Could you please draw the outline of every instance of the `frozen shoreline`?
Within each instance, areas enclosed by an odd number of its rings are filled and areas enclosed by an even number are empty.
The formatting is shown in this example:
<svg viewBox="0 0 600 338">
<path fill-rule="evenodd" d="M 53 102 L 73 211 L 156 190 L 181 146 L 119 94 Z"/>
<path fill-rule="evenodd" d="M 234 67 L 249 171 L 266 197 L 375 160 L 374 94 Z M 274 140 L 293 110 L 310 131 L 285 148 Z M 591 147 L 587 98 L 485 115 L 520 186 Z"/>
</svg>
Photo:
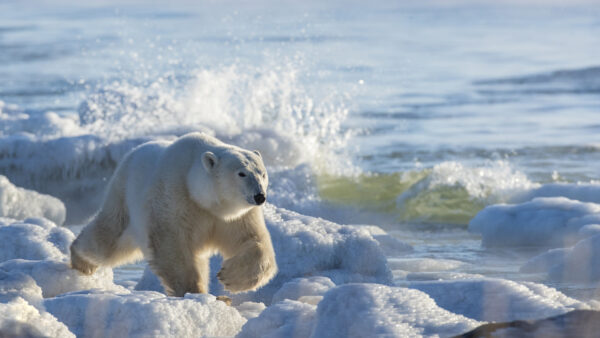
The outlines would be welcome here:
<svg viewBox="0 0 600 338">
<path fill-rule="evenodd" d="M 542 284 L 470 275 L 439 281 L 407 281 L 394 286 L 391 267 L 417 272 L 440 271 L 456 268 L 463 263 L 450 261 L 401 260 L 391 263 L 385 253 L 393 252 L 399 258 L 412 252 L 412 248 L 373 226 L 346 226 L 268 205 L 265 209 L 265 218 L 273 239 L 280 271 L 275 279 L 257 292 L 232 295 L 233 307 L 216 300 L 215 295 L 226 294 L 214 277 L 220 263 L 219 259 L 213 260 L 210 295 L 187 295 L 183 298 L 166 297 L 152 272 L 147 271 L 138 284 L 113 280 L 111 269 L 102 269 L 92 276 L 83 276 L 68 267 L 68 245 L 75 237 L 69 229 L 58 227 L 51 221 L 34 218 L 18 221 L 5 218 L 0 221 L 0 241 L 15 243 L 1 249 L 0 276 L 0 327 L 3 332 L 53 332 L 59 336 L 156 334 L 175 335 L 237 335 L 241 337 L 282 336 L 327 336 L 332 332 L 344 332 L 349 335 L 364 335 L 374 332 L 394 336 L 446 336 L 464 333 L 488 322 L 527 319 L 540 319 L 579 310 L 599 309 L 598 301 L 584 302 L 568 297 L 556 290 Z M 510 213 L 529 212 L 532 202 L 524 202 L 525 207 L 504 208 Z M 565 248 L 565 263 L 580 251 L 579 244 L 572 249 Z M 551 200 L 559 211 L 573 203 L 563 199 Z M 598 244 L 592 227 L 588 226 L 586 243 Z M 527 269 L 539 271 L 543 257 L 534 259 Z M 587 219 L 595 215 L 595 210 L 588 210 Z M 490 212 L 483 210 L 479 218 L 486 216 Z"/>
</svg>

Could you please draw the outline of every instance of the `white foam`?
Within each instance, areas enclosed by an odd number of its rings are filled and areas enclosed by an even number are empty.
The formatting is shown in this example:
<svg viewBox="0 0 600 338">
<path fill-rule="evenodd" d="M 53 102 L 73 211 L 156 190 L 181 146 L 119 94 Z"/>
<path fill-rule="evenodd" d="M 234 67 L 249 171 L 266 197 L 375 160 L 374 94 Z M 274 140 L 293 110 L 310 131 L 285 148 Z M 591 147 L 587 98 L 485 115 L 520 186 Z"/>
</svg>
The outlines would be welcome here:
<svg viewBox="0 0 600 338">
<path fill-rule="evenodd" d="M 487 203 L 496 203 L 508 200 L 512 196 L 517 193 L 538 186 L 531 182 L 523 173 L 515 170 L 510 166 L 508 162 L 502 161 L 492 162 L 485 166 L 477 167 L 467 167 L 460 163 L 452 161 L 439 163 L 431 169 L 431 173 L 424 179 L 400 195 L 396 201 L 399 206 L 403 205 L 405 201 L 421 194 L 425 191 L 430 191 L 447 187 L 460 187 L 464 189 L 471 198 Z"/>
</svg>

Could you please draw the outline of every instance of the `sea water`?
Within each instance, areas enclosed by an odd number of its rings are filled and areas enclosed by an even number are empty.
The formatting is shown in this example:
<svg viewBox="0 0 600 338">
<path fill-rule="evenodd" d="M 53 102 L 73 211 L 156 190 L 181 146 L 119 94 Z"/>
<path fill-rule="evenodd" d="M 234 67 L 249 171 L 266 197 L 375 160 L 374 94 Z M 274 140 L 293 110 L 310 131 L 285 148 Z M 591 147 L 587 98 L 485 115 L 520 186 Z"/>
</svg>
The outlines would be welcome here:
<svg viewBox="0 0 600 338">
<path fill-rule="evenodd" d="M 67 226 L 84 225 L 99 205 L 108 179 L 122 155 L 140 143 L 155 139 L 171 139 L 190 131 L 206 131 L 228 142 L 262 151 L 270 173 L 270 202 L 284 208 L 346 224 L 375 224 L 416 248 L 412 253 L 388 257 L 398 285 L 410 280 L 451 279 L 477 275 L 544 282 L 540 276 L 518 272 L 520 266 L 537 252 L 512 248 L 492 250 L 481 248 L 481 237 L 467 232 L 467 224 L 485 206 L 514 201 L 522 193 L 549 183 L 597 183 L 600 179 L 600 19 L 600 7 L 592 2 L 532 3 L 467 1 L 406 3 L 398 1 L 218 2 L 171 1 L 162 5 L 140 1 L 90 2 L 7 1 L 0 4 L 0 173 L 18 185 L 60 198 L 67 205 Z M 574 283 L 550 284 L 571 296 L 588 297 L 593 286 Z M 138 279 L 144 266 L 138 264 L 116 269 L 116 279 Z"/>
</svg>

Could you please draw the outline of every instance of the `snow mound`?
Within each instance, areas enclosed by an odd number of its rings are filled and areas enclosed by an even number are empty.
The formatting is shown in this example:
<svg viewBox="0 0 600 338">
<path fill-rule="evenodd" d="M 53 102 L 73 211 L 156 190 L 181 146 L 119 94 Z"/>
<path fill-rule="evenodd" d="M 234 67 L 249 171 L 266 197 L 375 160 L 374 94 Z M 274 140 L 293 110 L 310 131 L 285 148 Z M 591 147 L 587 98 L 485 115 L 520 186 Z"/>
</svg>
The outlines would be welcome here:
<svg viewBox="0 0 600 338">
<path fill-rule="evenodd" d="M 240 337 L 361 337 L 376 336 L 403 337 L 448 336 L 465 332 L 481 324 L 481 323 L 447 311 L 437 306 L 429 296 L 417 290 L 374 284 L 365 283 L 361 284 L 348 284 L 334 288 L 325 294 L 323 300 L 316 306 L 286 299 L 269 307 L 257 318 L 249 320 L 242 330 Z"/>
<path fill-rule="evenodd" d="M 315 325 L 316 307 L 317 306 L 287 299 L 283 301 L 267 307 L 258 317 L 251 319 L 243 326 L 242 330 L 237 338 L 287 337 L 291 338 L 298 337 L 310 337 Z"/>
<path fill-rule="evenodd" d="M 45 259 L 64 260 L 68 257 L 69 251 L 68 247 L 75 237 L 71 231 L 65 228 L 58 227 L 53 223 L 47 220 L 41 219 L 27 219 L 21 222 L 5 223 L 0 220 L 0 239 L 3 243 L 0 247 L 0 262 L 12 259 L 18 259 L 41 260 Z"/>
<path fill-rule="evenodd" d="M 119 294 L 103 291 L 91 291 L 93 292 L 72 293 L 48 299 L 44 303 L 46 310 L 68 326 L 70 330 L 78 336 L 106 337 L 151 336 L 189 337 L 210 336 L 235 336 L 246 321 L 234 307 L 227 306 L 224 302 L 218 301 L 214 296 L 201 294 L 187 295 L 183 298 L 167 297 L 160 293 L 149 291 L 140 291 L 129 294 Z"/>
<path fill-rule="evenodd" d="M 389 284 L 392 280 L 392 274 L 387 265 L 387 260 L 377 240 L 375 240 L 369 231 L 358 227 L 344 226 L 321 219 L 308 216 L 304 216 L 294 212 L 268 205 L 264 209 L 267 226 L 271 235 L 279 269 L 279 273 L 269 285 L 261 290 L 277 291 L 284 283 L 299 277 L 314 276 L 324 276 L 330 278 L 336 285 L 353 282 L 375 282 Z"/>
<path fill-rule="evenodd" d="M 101 268 L 92 275 L 88 276 L 81 273 L 71 268 L 68 263 L 48 260 L 34 261 L 16 259 L 4 262 L 0 264 L 0 269 L 10 273 L 19 273 L 32 277 L 41 289 L 45 298 L 52 297 L 69 292 L 92 289 L 101 289 L 119 291 L 124 292 L 126 289 L 113 283 L 113 273 L 111 269 Z"/>
<path fill-rule="evenodd" d="M 540 272 L 547 273 L 548 280 L 559 282 L 569 282 L 590 283 L 600 281 L 600 267 L 597 263 L 600 259 L 600 235 L 597 235 L 580 241 L 573 247 L 550 250 L 529 260 L 521 268 L 521 272 Z"/>
<path fill-rule="evenodd" d="M 574 244 L 581 236 L 578 231 L 587 224 L 600 224 L 600 204 L 586 203 L 568 199 L 563 197 L 551 197 L 549 198 L 536 198 L 531 201 L 515 205 L 507 205 L 503 204 L 488 206 L 476 215 L 469 223 L 469 231 L 482 234 L 482 245 L 486 247 L 500 247 L 504 246 L 521 247 L 539 246 L 544 247 L 562 247 Z"/>
<path fill-rule="evenodd" d="M 0 268 L 0 303 L 7 303 L 18 298 L 23 299 L 38 309 L 43 310 L 42 299 L 42 290 L 31 277 L 21 273 L 9 273 Z"/>
<path fill-rule="evenodd" d="M 20 297 L 11 301 L 0 303 L 0 336 L 6 337 L 75 337 L 64 324 L 58 321 L 55 317 L 48 313 L 39 310 Z"/>
<path fill-rule="evenodd" d="M 9 181 L 7 177 L 0 175 L 0 217 L 7 217 L 21 220 L 26 218 L 37 217 L 49 219 L 59 225 L 63 224 L 66 218 L 66 209 L 64 204 L 57 198 L 47 195 L 41 194 L 35 191 L 29 190 L 15 186 Z"/>
<path fill-rule="evenodd" d="M 273 304 L 287 299 L 300 301 L 306 303 L 311 303 L 315 305 L 319 302 L 324 294 L 329 290 L 335 287 L 335 285 L 328 277 L 312 277 L 308 278 L 298 278 L 284 284 L 274 295 L 272 300 Z"/>
<path fill-rule="evenodd" d="M 486 279 L 476 280 L 431 281 L 423 282 L 412 282 L 408 286 L 426 293 L 433 298 L 439 306 L 449 311 L 480 321 L 509 321 L 519 319 L 536 319 L 564 313 L 576 309 L 589 309 L 588 305 L 566 296 L 560 292 L 544 285 L 530 282 L 517 283 L 513 281 L 501 279 Z"/>
</svg>

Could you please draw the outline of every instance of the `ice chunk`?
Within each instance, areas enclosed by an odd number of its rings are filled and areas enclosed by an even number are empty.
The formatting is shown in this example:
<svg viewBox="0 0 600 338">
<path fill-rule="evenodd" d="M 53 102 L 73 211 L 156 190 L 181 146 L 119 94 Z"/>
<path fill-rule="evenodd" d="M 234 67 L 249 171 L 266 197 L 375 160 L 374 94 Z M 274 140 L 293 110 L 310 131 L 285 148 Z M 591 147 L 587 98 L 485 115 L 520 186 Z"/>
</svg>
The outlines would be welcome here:
<svg viewBox="0 0 600 338">
<path fill-rule="evenodd" d="M 316 306 L 292 300 L 285 300 L 270 306 L 256 318 L 249 320 L 243 327 L 239 337 L 369 337 L 374 336 L 407 337 L 436 336 L 449 336 L 465 332 L 482 323 L 447 311 L 437 306 L 429 296 L 417 290 L 398 287 L 391 287 L 379 284 L 348 284 L 334 288 L 325 294 L 323 300 Z"/>
<path fill-rule="evenodd" d="M 432 297 L 439 306 L 449 311 L 480 321 L 508 321 L 518 319 L 535 319 L 563 313 L 576 309 L 586 309 L 590 306 L 566 296 L 560 292 L 544 285 L 530 282 L 519 283 L 502 279 L 484 279 L 476 280 L 431 281 L 425 282 L 412 282 L 408 286 L 426 293 Z"/>
<path fill-rule="evenodd" d="M 71 231 L 65 228 L 58 227 L 53 223 L 49 221 L 41 219 L 27 219 L 22 222 L 16 222 L 9 224 L 4 223 L 0 221 L 0 240 L 3 244 L 0 247 L 0 262 L 17 258 L 33 260 L 53 259 L 54 260 L 66 260 L 68 256 L 68 247 L 75 237 Z"/>
<path fill-rule="evenodd" d="M 266 307 L 264 303 L 250 302 L 245 302 L 235 307 L 244 318 L 249 319 L 254 318 L 260 315 L 260 313 L 266 309 Z"/>
<path fill-rule="evenodd" d="M 249 338 L 254 337 L 258 338 L 267 337 L 287 337 L 291 338 L 298 337 L 310 337 L 315 325 L 316 306 L 292 300 L 284 300 L 284 301 L 274 304 L 265 309 L 258 317 L 251 319 L 243 326 L 242 330 L 237 338 Z"/>
<path fill-rule="evenodd" d="M 66 212 L 65 205 L 57 198 L 47 195 L 41 194 L 35 191 L 29 190 L 15 186 L 9 181 L 7 177 L 0 175 L 0 216 L 12 218 L 20 220 L 31 217 L 40 217 L 49 219 L 59 225 L 63 224 L 66 218 Z"/>
<path fill-rule="evenodd" d="M 21 273 L 9 272 L 5 271 L 0 267 L 0 303 L 7 303 L 12 300 L 19 298 L 26 300 L 30 304 L 43 311 L 42 298 L 42 290 L 31 277 Z"/>
<path fill-rule="evenodd" d="M 460 261 L 448 259 L 417 258 L 389 258 L 389 265 L 392 270 L 402 270 L 412 272 L 435 272 L 453 270 L 468 264 Z"/>
<path fill-rule="evenodd" d="M 306 297 L 318 297 L 323 295 L 331 288 L 335 287 L 335 285 L 328 277 L 311 277 L 309 278 L 298 278 L 284 284 L 274 295 L 272 300 L 273 304 L 286 299 L 295 300 L 301 300 Z"/>
<path fill-rule="evenodd" d="M 119 295 L 111 292 L 99 291 L 72 293 L 45 300 L 44 304 L 47 310 L 68 326 L 70 330 L 78 336 L 94 336 L 112 337 L 145 336 L 194 337 L 207 336 L 235 336 L 246 321 L 234 307 L 228 306 L 223 302 L 219 301 L 213 296 L 200 294 L 188 295 L 184 298 L 168 297 L 160 293 L 149 291 L 137 291 L 130 294 Z"/>
<path fill-rule="evenodd" d="M 600 204 L 579 202 L 562 197 L 553 197 L 551 198 L 537 198 L 531 201 L 516 205 L 509 205 L 501 204 L 487 207 L 476 215 L 469 223 L 469 231 L 482 234 L 482 245 L 488 247 L 498 247 L 502 246 L 523 247 L 539 246 L 552 247 L 561 247 L 574 244 L 580 237 L 578 230 L 586 225 L 600 223 Z"/>
<path fill-rule="evenodd" d="M 600 268 L 597 263 L 600 259 L 600 234 L 580 241 L 573 247 L 569 248 L 551 250 L 543 254 L 536 256 L 524 264 L 521 268 L 521 272 L 545 272 L 550 280 L 560 282 L 567 282 L 590 283 L 600 281 Z"/>
<path fill-rule="evenodd" d="M 13 300 L 5 303 L 0 303 L 0 334 L 4 337 L 76 337 L 64 324 L 58 321 L 55 317 L 48 313 L 37 309 L 22 298 L 17 298 Z"/>
<path fill-rule="evenodd" d="M 68 263 L 48 260 L 34 261 L 16 259 L 4 262 L 0 264 L 0 269 L 12 273 L 16 272 L 31 276 L 41 288 L 45 298 L 52 297 L 69 292 L 98 288 L 106 290 L 112 290 L 116 292 L 129 293 L 128 290 L 113 283 L 113 273 L 111 269 L 107 268 L 98 269 L 95 273 L 89 276 L 83 274 L 76 270 L 72 269 Z"/>
</svg>

